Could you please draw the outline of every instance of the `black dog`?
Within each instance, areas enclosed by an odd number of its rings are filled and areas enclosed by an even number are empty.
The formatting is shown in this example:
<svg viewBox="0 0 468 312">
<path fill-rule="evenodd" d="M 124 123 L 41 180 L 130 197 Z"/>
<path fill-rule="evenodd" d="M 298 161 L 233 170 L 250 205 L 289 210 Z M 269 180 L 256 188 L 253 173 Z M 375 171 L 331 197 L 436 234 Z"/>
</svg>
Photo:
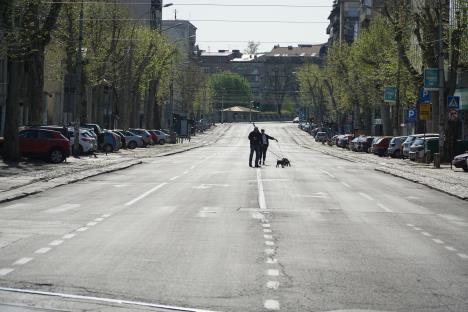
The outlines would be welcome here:
<svg viewBox="0 0 468 312">
<path fill-rule="evenodd" d="M 286 158 L 282 158 L 281 160 L 277 160 L 277 164 L 276 167 L 282 166 L 280 167 L 284 168 L 285 166 L 289 166 L 290 168 L 291 164 L 290 161 Z"/>
</svg>

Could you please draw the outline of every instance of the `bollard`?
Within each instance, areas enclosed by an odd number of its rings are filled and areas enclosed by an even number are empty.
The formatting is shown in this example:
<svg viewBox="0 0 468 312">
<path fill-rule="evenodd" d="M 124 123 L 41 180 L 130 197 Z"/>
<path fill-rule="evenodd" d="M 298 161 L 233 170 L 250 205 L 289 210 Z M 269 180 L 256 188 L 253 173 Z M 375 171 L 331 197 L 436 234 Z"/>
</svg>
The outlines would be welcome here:
<svg viewBox="0 0 468 312">
<path fill-rule="evenodd" d="M 440 168 L 440 154 L 438 153 L 434 153 L 434 167 L 436 168 Z"/>
</svg>

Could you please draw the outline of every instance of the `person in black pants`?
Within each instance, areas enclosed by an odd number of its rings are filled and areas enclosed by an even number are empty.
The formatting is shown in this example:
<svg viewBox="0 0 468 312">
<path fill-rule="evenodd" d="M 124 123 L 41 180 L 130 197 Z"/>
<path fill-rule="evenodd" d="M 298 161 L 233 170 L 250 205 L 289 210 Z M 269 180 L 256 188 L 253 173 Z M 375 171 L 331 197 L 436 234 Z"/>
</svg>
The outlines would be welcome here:
<svg viewBox="0 0 468 312">
<path fill-rule="evenodd" d="M 266 155 L 268 148 L 269 144 L 269 140 L 274 140 L 278 142 L 278 140 L 273 137 L 266 134 L 264 129 L 262 129 L 261 132 L 261 155 L 263 159 L 263 165 L 265 165 Z"/>
<path fill-rule="evenodd" d="M 255 167 L 260 167 L 261 157 L 261 134 L 258 128 L 259 127 L 254 127 L 254 130 L 249 134 L 248 138 L 250 141 L 250 151 L 249 162 L 249 166 L 252 167 L 252 162 L 254 151 L 255 153 Z"/>
</svg>

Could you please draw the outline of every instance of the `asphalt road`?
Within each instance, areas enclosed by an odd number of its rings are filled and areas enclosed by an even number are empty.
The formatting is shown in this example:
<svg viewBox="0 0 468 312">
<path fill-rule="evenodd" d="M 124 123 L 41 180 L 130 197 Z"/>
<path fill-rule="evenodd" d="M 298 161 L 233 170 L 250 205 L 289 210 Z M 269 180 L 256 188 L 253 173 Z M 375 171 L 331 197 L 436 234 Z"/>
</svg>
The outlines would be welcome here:
<svg viewBox="0 0 468 312">
<path fill-rule="evenodd" d="M 256 169 L 248 167 L 248 133 L 252 127 L 246 124 L 234 125 L 213 145 L 173 156 L 148 160 L 145 164 L 126 170 L 93 178 L 0 206 L 0 311 L 202 311 L 324 311 L 347 310 L 402 311 L 468 311 L 468 206 L 466 202 L 419 185 L 370 170 L 366 165 L 348 162 L 302 148 L 296 142 L 297 129 L 294 124 L 261 124 L 269 134 L 278 138 L 281 144 L 271 143 L 271 152 L 289 157 L 293 165 L 289 168 L 275 168 L 275 155 L 270 154 L 266 166 Z"/>
</svg>

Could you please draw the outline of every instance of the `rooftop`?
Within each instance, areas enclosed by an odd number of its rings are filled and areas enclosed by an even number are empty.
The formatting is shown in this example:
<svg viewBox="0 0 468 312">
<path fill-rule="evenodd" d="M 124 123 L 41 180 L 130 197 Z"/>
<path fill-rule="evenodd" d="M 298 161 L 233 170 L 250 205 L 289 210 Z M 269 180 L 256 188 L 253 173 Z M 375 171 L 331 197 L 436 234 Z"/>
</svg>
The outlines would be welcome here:
<svg viewBox="0 0 468 312">
<path fill-rule="evenodd" d="M 290 46 L 282 47 L 278 45 L 273 48 L 270 52 L 265 53 L 265 56 L 272 57 L 320 57 L 320 51 L 324 44 L 301 44 L 297 47 Z"/>
</svg>

